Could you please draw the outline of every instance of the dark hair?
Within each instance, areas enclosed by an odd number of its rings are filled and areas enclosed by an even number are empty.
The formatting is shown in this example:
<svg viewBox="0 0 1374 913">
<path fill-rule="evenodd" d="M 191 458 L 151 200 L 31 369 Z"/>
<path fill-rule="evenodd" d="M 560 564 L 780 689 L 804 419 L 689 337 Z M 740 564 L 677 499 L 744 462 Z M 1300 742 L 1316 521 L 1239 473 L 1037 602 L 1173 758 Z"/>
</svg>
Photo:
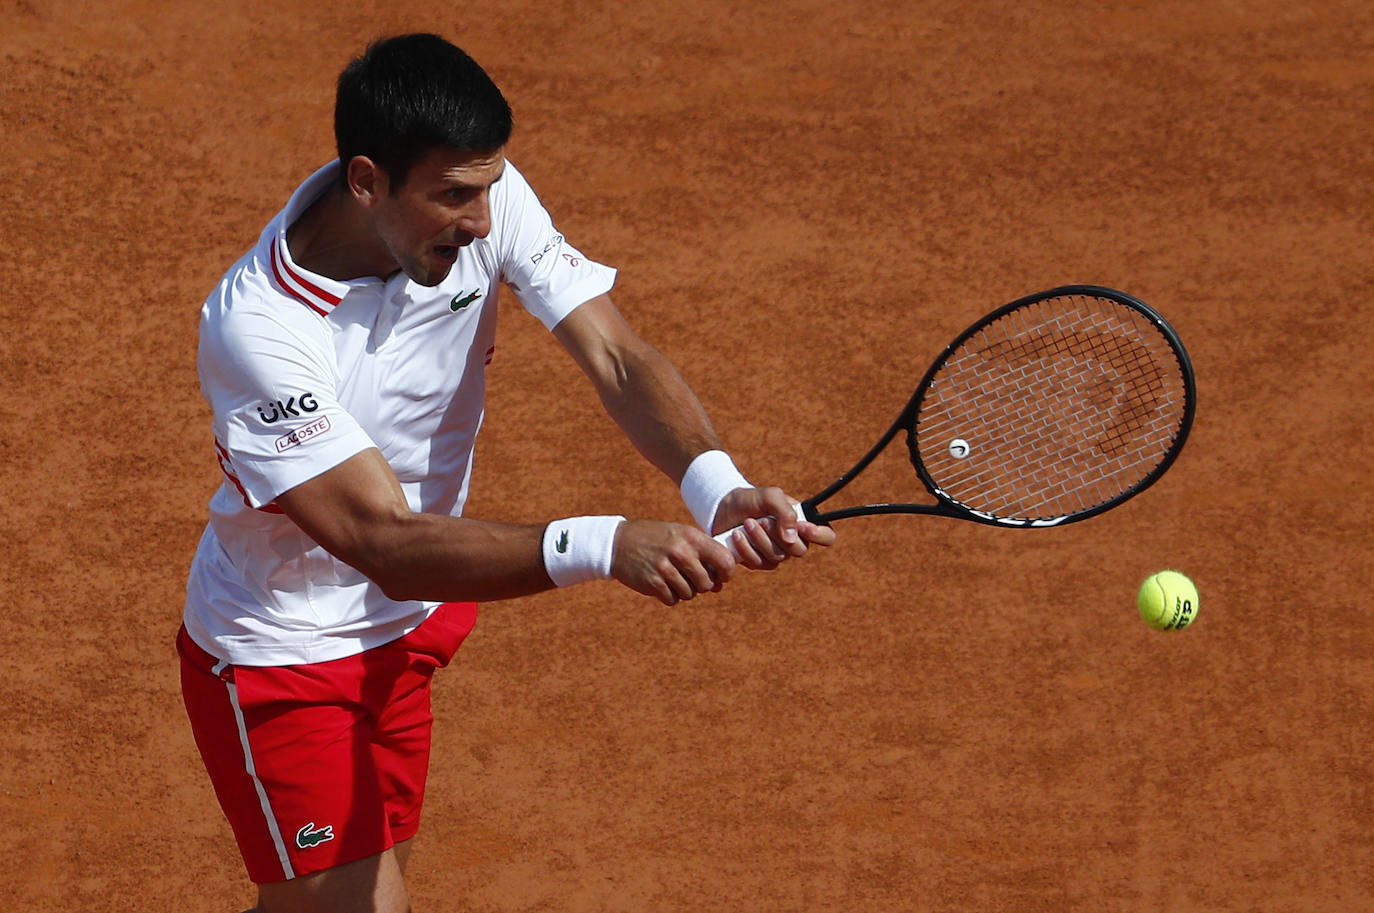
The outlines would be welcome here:
<svg viewBox="0 0 1374 913">
<path fill-rule="evenodd" d="M 407 34 L 375 41 L 343 70 L 338 81 L 335 111 L 335 132 L 338 154 L 345 166 L 353 156 L 364 155 L 381 166 L 395 185 L 403 184 L 411 167 L 434 147 L 445 146 L 464 151 L 482 152 L 495 150 L 506 144 L 512 129 L 511 109 L 497 86 L 472 58 L 449 42 L 434 34 Z"/>
</svg>

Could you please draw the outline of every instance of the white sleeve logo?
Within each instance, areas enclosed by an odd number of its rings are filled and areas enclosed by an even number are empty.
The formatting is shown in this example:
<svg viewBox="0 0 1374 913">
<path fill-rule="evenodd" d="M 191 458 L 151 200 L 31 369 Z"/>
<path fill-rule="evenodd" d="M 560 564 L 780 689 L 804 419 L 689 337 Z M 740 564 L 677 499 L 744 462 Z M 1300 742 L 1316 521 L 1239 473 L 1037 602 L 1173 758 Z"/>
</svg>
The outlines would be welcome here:
<svg viewBox="0 0 1374 913">
<path fill-rule="evenodd" d="M 531 264 L 537 264 L 549 253 L 562 245 L 565 237 L 560 234 L 554 234 L 548 241 L 542 250 L 531 255 Z"/>
<path fill-rule="evenodd" d="M 329 431 L 331 427 L 328 416 L 323 416 L 318 419 L 277 439 L 275 443 L 276 450 L 280 453 L 304 443 Z"/>
</svg>

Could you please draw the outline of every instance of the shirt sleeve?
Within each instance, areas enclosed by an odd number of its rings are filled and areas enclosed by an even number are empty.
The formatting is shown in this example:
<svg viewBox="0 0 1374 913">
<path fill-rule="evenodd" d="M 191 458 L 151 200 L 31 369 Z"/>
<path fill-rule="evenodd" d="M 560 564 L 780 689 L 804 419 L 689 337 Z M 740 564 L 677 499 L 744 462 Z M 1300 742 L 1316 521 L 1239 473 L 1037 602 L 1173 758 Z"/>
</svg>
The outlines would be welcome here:
<svg viewBox="0 0 1374 913">
<path fill-rule="evenodd" d="M 212 298 L 202 313 L 198 361 L 202 391 L 211 408 L 217 448 L 226 477 L 238 488 L 251 508 L 268 506 L 278 495 L 332 468 L 375 443 L 340 403 L 330 330 L 323 320 L 292 301 L 272 302 L 296 319 L 276 319 L 258 308 L 228 309 Z"/>
<path fill-rule="evenodd" d="M 616 270 L 588 258 L 557 231 L 551 217 L 521 173 L 508 160 L 502 179 L 494 185 L 492 202 L 494 226 L 498 227 L 502 277 L 526 309 L 550 329 L 585 301 L 609 291 L 614 284 Z"/>
</svg>

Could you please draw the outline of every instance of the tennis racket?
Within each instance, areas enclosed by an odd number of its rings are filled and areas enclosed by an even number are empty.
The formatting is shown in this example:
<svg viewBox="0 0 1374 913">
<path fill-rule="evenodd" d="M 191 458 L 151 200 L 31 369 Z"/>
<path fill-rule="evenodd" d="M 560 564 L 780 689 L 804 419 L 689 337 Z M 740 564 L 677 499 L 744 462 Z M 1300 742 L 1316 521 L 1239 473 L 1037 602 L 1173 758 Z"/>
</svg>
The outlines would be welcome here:
<svg viewBox="0 0 1374 913">
<path fill-rule="evenodd" d="M 1154 484 L 1179 456 L 1195 414 L 1195 379 L 1188 356 L 1177 334 L 1157 312 L 1127 293 L 1090 285 L 1071 285 L 1027 296 L 997 309 L 967 328 L 936 358 L 897 419 L 868 452 L 835 482 L 797 506 L 798 517 L 823 524 L 851 517 L 884 514 L 929 514 L 1012 528 L 1052 527 L 1086 519 L 1120 505 Z M 911 464 L 934 503 L 873 503 L 825 511 L 820 506 L 848 485 L 903 431 Z M 715 537 L 729 548 L 734 530 Z"/>
</svg>

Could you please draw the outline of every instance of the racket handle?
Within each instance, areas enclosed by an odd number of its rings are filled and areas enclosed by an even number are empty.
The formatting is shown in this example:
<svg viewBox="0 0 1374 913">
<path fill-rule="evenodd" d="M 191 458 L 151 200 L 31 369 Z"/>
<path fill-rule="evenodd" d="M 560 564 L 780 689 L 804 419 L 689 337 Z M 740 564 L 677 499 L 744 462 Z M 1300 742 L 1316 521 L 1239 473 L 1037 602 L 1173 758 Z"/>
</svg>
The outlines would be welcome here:
<svg viewBox="0 0 1374 913">
<path fill-rule="evenodd" d="M 725 546 L 737 560 L 739 556 L 733 542 L 734 532 L 742 528 L 738 526 L 712 537 L 718 542 Z M 793 506 L 798 520 L 803 520 L 807 518 L 802 504 L 799 503 Z M 771 534 L 775 520 L 770 517 L 764 517 L 759 520 Z"/>
</svg>

